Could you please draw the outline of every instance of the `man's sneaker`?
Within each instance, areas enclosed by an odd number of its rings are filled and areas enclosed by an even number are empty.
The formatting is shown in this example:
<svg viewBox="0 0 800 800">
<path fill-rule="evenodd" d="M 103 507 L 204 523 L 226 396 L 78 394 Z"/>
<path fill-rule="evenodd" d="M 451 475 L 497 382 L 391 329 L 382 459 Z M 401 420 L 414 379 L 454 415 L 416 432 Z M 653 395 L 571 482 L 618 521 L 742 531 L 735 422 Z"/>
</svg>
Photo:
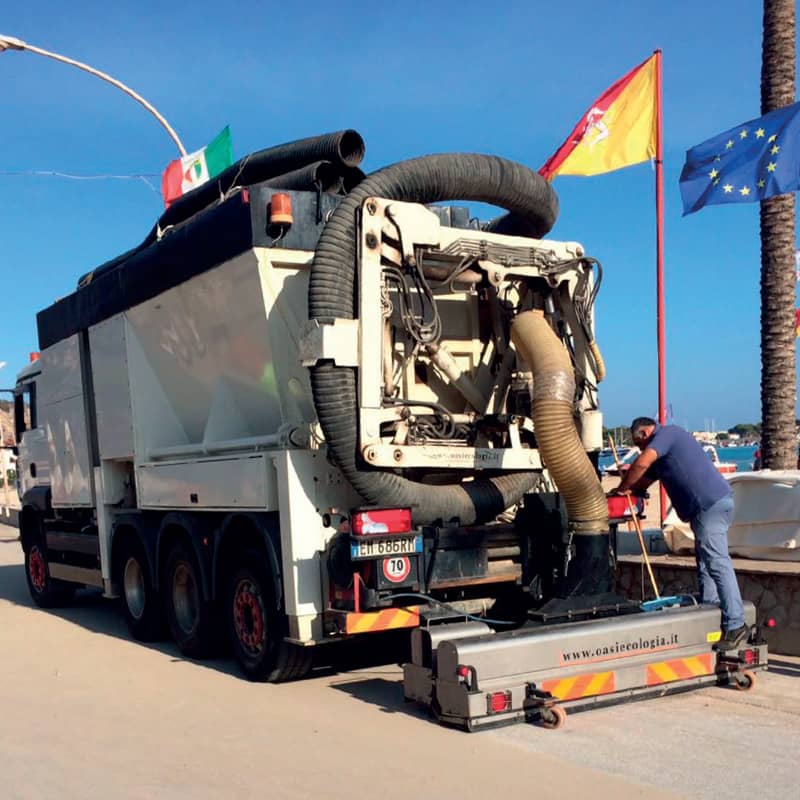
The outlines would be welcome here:
<svg viewBox="0 0 800 800">
<path fill-rule="evenodd" d="M 729 651 L 738 648 L 747 638 L 749 630 L 747 625 L 738 628 L 730 630 L 724 632 L 720 640 L 714 645 L 714 649 L 718 651 Z"/>
</svg>

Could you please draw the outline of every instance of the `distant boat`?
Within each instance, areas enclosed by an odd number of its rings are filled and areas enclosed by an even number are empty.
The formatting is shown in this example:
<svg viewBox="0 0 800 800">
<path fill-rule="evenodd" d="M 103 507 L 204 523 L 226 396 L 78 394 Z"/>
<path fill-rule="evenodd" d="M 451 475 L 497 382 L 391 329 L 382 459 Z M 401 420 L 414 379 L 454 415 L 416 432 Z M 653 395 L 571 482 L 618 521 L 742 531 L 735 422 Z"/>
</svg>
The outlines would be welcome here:
<svg viewBox="0 0 800 800">
<path fill-rule="evenodd" d="M 713 464 L 721 474 L 729 474 L 737 471 L 737 465 L 733 462 L 727 462 L 721 461 L 715 447 L 709 444 L 703 446 L 704 453 L 708 454 Z"/>
<path fill-rule="evenodd" d="M 620 463 L 619 470 L 613 460 L 613 452 L 610 448 L 601 451 L 601 457 L 606 457 L 612 459 L 611 463 L 600 469 L 604 475 L 608 475 L 617 476 L 627 471 L 640 452 L 639 447 L 617 447 L 617 453 Z"/>
</svg>

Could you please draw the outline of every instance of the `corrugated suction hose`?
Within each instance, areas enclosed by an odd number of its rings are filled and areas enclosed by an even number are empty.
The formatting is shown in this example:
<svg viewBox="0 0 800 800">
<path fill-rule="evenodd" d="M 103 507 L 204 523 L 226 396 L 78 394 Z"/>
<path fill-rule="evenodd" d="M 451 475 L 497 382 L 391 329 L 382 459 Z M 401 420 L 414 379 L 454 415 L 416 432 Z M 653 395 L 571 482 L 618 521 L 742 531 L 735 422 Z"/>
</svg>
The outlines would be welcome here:
<svg viewBox="0 0 800 800">
<path fill-rule="evenodd" d="M 357 167 L 364 157 L 365 149 L 363 138 L 354 130 L 345 130 L 286 143 L 249 154 L 204 184 L 182 196 L 165 211 L 142 243 L 135 248 L 81 276 L 78 281 L 79 288 L 120 265 L 159 239 L 162 231 L 182 223 L 216 203 L 235 186 L 247 186 L 291 173 L 322 161 L 330 162 L 343 177 L 347 185 L 355 185 L 363 174 Z M 290 184 L 285 182 L 276 185 L 292 188 Z"/>
<path fill-rule="evenodd" d="M 573 408 L 575 385 L 572 366 L 569 354 L 548 323 L 541 311 L 534 310 L 521 313 L 512 324 L 512 341 L 532 371 L 533 381 L 532 414 L 536 439 L 541 457 L 564 500 L 571 529 L 576 533 L 608 532 L 607 502 L 599 479 L 584 449 L 574 421 Z"/>
<path fill-rule="evenodd" d="M 524 166 L 497 157 L 472 154 L 451 154 L 428 156 L 398 163 L 366 177 L 335 209 L 319 240 L 311 270 L 309 289 L 309 318 L 328 323 L 337 318 L 354 319 L 356 306 L 355 279 L 357 260 L 357 215 L 364 200 L 371 196 L 410 202 L 430 203 L 449 200 L 474 200 L 499 205 L 525 221 L 534 236 L 543 236 L 555 221 L 558 206 L 556 194 L 542 177 Z M 358 451 L 358 410 L 356 370 L 325 361 L 310 369 L 315 408 L 332 458 L 367 503 L 389 506 L 411 506 L 415 523 L 422 524 L 457 518 L 464 525 L 490 520 L 520 499 L 539 480 L 537 472 L 523 471 L 436 487 L 412 481 L 396 473 L 372 469 L 363 462 Z"/>
</svg>

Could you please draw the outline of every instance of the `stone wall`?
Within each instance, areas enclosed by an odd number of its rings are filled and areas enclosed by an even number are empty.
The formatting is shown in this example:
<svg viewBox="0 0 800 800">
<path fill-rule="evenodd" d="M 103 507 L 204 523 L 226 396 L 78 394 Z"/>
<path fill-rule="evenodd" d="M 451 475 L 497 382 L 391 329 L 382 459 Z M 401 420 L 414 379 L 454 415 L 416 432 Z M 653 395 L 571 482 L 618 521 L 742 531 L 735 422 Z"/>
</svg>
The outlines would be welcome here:
<svg viewBox="0 0 800 800">
<path fill-rule="evenodd" d="M 751 561 L 744 559 L 734 559 L 734 565 L 743 598 L 755 604 L 759 623 L 771 617 L 776 622 L 775 628 L 763 628 L 771 653 L 800 656 L 800 563 Z M 650 561 L 661 595 L 697 594 L 697 584 L 694 559 L 689 557 L 669 556 L 651 556 Z M 621 595 L 642 600 L 642 576 L 644 568 L 644 599 L 652 599 L 654 595 L 641 556 L 620 556 L 618 560 L 617 589 Z"/>
</svg>

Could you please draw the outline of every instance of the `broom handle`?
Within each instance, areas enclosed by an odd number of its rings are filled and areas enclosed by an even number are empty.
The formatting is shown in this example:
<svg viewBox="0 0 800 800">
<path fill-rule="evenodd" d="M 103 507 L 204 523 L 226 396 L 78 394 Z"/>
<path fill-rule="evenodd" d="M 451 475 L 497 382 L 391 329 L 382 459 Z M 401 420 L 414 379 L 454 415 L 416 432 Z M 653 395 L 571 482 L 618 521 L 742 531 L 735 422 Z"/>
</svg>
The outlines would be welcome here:
<svg viewBox="0 0 800 800">
<path fill-rule="evenodd" d="M 639 541 L 642 554 L 656 598 L 660 600 L 660 595 L 646 550 L 639 520 L 631 498 L 630 491 L 625 495 L 627 500 Z M 609 435 L 609 443 L 615 463 L 621 477 L 622 477 L 621 465 L 612 435 Z"/>
</svg>

